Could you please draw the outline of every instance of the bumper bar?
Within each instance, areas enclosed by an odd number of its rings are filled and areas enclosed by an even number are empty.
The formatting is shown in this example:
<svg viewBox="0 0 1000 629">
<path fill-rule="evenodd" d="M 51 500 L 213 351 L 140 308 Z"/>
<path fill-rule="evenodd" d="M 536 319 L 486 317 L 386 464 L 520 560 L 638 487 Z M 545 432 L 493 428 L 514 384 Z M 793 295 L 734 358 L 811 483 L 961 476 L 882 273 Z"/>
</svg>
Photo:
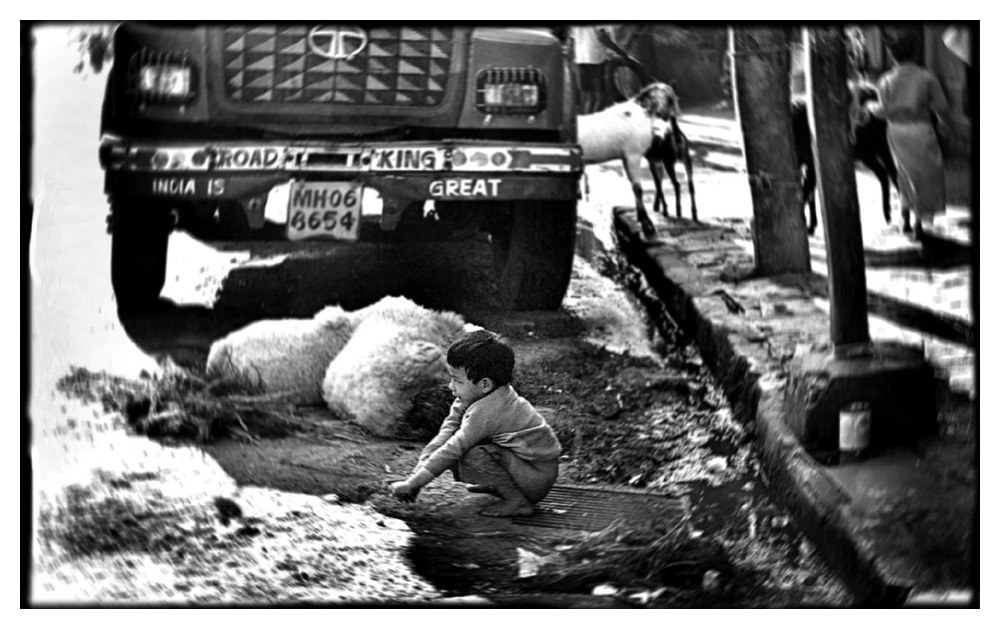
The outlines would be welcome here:
<svg viewBox="0 0 1000 629">
<path fill-rule="evenodd" d="M 474 175 L 479 173 L 518 174 L 552 174 L 577 175 L 583 170 L 581 150 L 575 146 L 562 146 L 459 141 L 362 143 L 254 143 L 238 142 L 158 144 L 130 141 L 107 136 L 102 141 L 99 153 L 100 163 L 105 170 L 174 175 L 261 173 L 318 174 L 352 174 L 449 173 Z"/>
</svg>

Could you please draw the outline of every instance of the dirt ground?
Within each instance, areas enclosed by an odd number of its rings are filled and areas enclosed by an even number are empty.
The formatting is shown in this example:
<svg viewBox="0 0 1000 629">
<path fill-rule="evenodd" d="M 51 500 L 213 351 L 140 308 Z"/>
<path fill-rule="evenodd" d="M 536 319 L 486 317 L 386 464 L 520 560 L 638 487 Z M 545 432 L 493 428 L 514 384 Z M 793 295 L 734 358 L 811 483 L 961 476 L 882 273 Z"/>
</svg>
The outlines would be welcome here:
<svg viewBox="0 0 1000 629">
<path fill-rule="evenodd" d="M 492 497 L 470 494 L 447 473 L 430 484 L 414 504 L 399 503 L 387 494 L 387 483 L 409 474 L 423 443 L 374 438 L 322 408 L 298 408 L 302 424 L 294 435 L 257 440 L 217 439 L 200 446 L 243 493 L 259 487 L 315 501 L 274 519 L 258 518 L 252 529 L 266 531 L 288 556 L 271 571 L 280 577 L 258 584 L 238 575 L 242 593 L 270 600 L 296 600 L 307 595 L 293 575 L 327 574 L 329 569 L 314 549 L 298 554 L 295 547 L 304 532 L 289 523 L 290 513 L 362 508 L 362 529 L 379 514 L 404 521 L 415 535 L 400 550 L 404 563 L 416 571 L 417 583 L 394 572 L 398 585 L 375 590 L 391 604 L 449 597 L 474 597 L 463 602 L 511 606 L 578 607 L 843 605 L 848 600 L 841 586 L 828 574 L 787 516 L 768 501 L 756 479 L 748 432 L 738 424 L 693 347 L 671 330 L 668 320 L 657 323 L 621 285 L 638 282 L 633 271 L 606 257 L 601 265 L 607 278 L 579 260 L 563 310 L 553 313 L 487 314 L 475 322 L 507 335 L 518 359 L 514 387 L 544 413 L 563 445 L 559 482 L 645 491 L 686 498 L 692 505 L 688 527 L 712 542 L 697 552 L 710 553 L 670 576 L 673 582 L 632 575 L 626 561 L 612 570 L 572 571 L 572 578 L 540 577 L 525 571 L 525 556 L 568 566 L 570 550 L 594 533 L 528 526 L 477 514 Z M 184 574 L 184 592 L 196 592 L 210 600 L 219 576 L 196 565 Z M 308 528 L 307 539 L 337 539 L 340 525 L 324 529 L 322 516 Z M 309 596 L 351 596 L 341 590 L 311 589 Z M 630 522 L 628 527 L 654 529 L 663 522 Z M 707 589 L 703 581 L 712 571 L 722 582 Z M 355 596 L 370 595 L 370 590 L 358 585 Z"/>
</svg>

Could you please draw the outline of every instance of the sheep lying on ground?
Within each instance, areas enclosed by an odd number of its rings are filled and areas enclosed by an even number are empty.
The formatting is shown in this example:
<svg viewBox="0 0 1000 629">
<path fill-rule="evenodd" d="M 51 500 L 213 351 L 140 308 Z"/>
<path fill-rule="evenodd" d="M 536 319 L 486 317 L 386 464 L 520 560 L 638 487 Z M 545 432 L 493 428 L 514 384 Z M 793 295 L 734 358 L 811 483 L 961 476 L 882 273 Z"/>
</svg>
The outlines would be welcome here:
<svg viewBox="0 0 1000 629">
<path fill-rule="evenodd" d="M 448 346 L 469 328 L 459 314 L 428 310 L 405 298 L 389 297 L 354 313 L 357 323 L 351 338 L 329 365 L 322 382 L 323 399 L 333 411 L 381 436 L 396 436 L 409 431 L 405 419 L 418 393 L 449 381 L 444 354 Z"/>
<path fill-rule="evenodd" d="M 229 378 L 241 380 L 267 393 L 283 393 L 289 402 L 301 404 L 318 404 L 323 402 L 321 383 L 328 366 L 349 340 L 354 326 L 352 314 L 336 306 L 329 306 L 319 311 L 312 319 L 283 319 L 258 321 L 233 332 L 212 344 L 207 361 L 206 374 L 209 378 Z"/>
<path fill-rule="evenodd" d="M 409 426 L 414 421 L 426 424 L 437 409 L 442 408 L 437 425 L 447 415 L 447 404 L 442 405 L 440 388 L 449 382 L 444 355 L 447 347 L 465 331 L 472 329 L 459 314 L 429 310 L 403 297 L 387 297 L 372 305 L 349 313 L 334 305 L 323 309 L 312 319 L 288 319 L 260 321 L 234 332 L 212 345 L 206 370 L 206 376 L 240 378 L 258 386 L 265 393 L 280 393 L 290 402 L 302 404 L 327 404 L 335 413 L 381 436 L 422 436 L 427 426 Z"/>
<path fill-rule="evenodd" d="M 590 164 L 600 163 L 615 159 L 621 159 L 634 194 L 638 218 L 646 235 L 653 235 L 656 230 L 644 207 L 641 180 L 642 161 L 652 145 L 654 134 L 654 121 L 659 120 L 667 121 L 679 115 L 678 99 L 672 87 L 663 83 L 654 83 L 647 86 L 631 99 L 596 113 L 578 117 L 578 137 L 582 150 L 584 162 Z"/>
</svg>

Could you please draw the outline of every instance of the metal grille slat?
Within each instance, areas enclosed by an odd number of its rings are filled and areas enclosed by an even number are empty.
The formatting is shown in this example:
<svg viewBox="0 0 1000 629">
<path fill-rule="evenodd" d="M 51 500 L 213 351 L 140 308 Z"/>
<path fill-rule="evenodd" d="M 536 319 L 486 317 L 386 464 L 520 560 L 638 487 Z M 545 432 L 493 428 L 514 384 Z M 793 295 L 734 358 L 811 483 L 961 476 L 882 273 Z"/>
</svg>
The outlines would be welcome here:
<svg viewBox="0 0 1000 629">
<path fill-rule="evenodd" d="M 687 516 L 689 509 L 685 499 L 666 495 L 630 490 L 620 490 L 571 485 L 555 485 L 545 499 L 537 505 L 535 514 L 529 517 L 512 518 L 515 524 L 532 526 L 590 531 L 599 531 L 613 524 L 616 520 L 631 521 L 667 520 L 680 521 Z"/>
<path fill-rule="evenodd" d="M 279 27 L 234 25 L 225 27 L 221 44 L 225 92 L 230 100 L 247 103 L 302 104 L 330 103 L 352 105 L 435 107 L 442 103 L 447 89 L 454 46 L 454 30 L 446 27 L 422 28 L 401 28 L 379 27 L 368 31 L 368 44 L 352 59 L 327 59 L 310 50 L 307 41 L 311 26 L 285 26 Z"/>
</svg>

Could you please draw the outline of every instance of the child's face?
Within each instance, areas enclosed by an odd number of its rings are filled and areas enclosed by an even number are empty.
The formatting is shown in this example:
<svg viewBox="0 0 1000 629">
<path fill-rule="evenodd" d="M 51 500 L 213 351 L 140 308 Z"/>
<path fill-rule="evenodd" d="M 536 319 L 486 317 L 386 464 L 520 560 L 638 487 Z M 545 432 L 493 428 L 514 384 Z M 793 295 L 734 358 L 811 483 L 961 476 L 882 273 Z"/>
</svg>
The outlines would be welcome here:
<svg viewBox="0 0 1000 629">
<path fill-rule="evenodd" d="M 493 389 L 492 384 L 488 378 L 484 378 L 477 382 L 473 382 L 469 379 L 465 368 L 456 368 L 450 365 L 446 365 L 451 378 L 449 384 L 449 388 L 452 393 L 464 403 L 468 405 L 483 397 Z"/>
</svg>

